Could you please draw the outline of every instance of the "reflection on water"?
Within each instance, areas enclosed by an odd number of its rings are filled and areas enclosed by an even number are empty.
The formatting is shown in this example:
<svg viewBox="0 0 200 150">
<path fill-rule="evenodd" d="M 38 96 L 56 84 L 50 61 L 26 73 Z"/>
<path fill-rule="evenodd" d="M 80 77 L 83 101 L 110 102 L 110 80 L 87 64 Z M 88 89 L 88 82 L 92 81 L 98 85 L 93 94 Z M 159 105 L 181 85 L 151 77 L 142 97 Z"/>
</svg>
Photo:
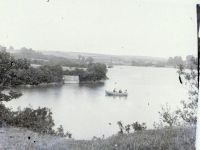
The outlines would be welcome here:
<svg viewBox="0 0 200 150">
<path fill-rule="evenodd" d="M 22 88 L 23 96 L 16 100 L 7 103 L 7 105 L 17 109 L 18 106 L 25 107 L 30 104 L 35 108 L 39 106 L 45 106 L 51 108 L 53 112 L 53 115 L 56 125 L 62 124 L 66 130 L 69 130 L 75 138 L 81 139 L 85 138 L 89 139 L 95 136 L 103 136 L 101 135 L 109 136 L 117 132 L 118 128 L 116 122 L 120 120 L 125 123 L 132 123 L 136 121 L 142 122 L 146 122 L 148 127 L 151 128 L 154 121 L 158 121 L 158 112 L 160 109 L 162 104 L 168 103 L 174 108 L 179 105 L 180 100 L 187 98 L 187 90 L 180 85 L 177 74 L 175 69 L 169 68 L 136 67 L 126 66 L 116 66 L 108 71 L 109 80 L 106 80 L 105 83 L 91 84 L 69 84 L 53 86 L 26 88 Z M 114 97 L 105 95 L 105 90 L 112 90 L 115 88 L 124 90 L 128 89 L 128 97 Z"/>
<path fill-rule="evenodd" d="M 93 84 L 85 83 L 80 83 L 79 86 L 80 88 L 84 88 L 85 87 L 90 88 L 94 90 L 95 90 L 99 88 L 104 86 L 105 84 L 105 82 L 101 82 L 97 83 L 91 83 Z"/>
</svg>

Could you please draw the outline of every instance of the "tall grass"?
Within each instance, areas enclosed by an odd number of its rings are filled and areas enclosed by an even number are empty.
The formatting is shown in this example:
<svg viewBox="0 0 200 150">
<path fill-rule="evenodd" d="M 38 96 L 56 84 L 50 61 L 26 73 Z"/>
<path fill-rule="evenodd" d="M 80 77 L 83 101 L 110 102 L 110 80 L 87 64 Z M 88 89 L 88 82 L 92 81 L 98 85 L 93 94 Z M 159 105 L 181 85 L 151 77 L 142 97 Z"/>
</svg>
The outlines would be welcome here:
<svg viewBox="0 0 200 150">
<path fill-rule="evenodd" d="M 7 146 L 13 145 L 16 149 L 24 150 L 23 149 L 31 144 L 32 149 L 47 150 L 195 150 L 195 138 L 196 128 L 192 127 L 188 128 L 185 127 L 183 128 L 160 129 L 154 130 L 138 131 L 134 133 L 118 135 L 113 136 L 106 139 L 88 140 L 68 140 L 60 137 L 56 137 L 47 135 L 41 135 L 34 133 L 30 131 L 7 129 L 5 133 L 0 133 L 0 138 L 3 139 L 2 137 L 7 137 Z M 10 149 L 2 142 L 4 140 L 0 140 L 0 146 L 4 145 L 5 149 Z M 25 138 L 30 135 L 30 134 L 34 135 L 30 141 Z M 12 134 L 13 138 L 9 138 Z M 33 143 L 33 141 L 34 140 L 37 142 Z"/>
</svg>

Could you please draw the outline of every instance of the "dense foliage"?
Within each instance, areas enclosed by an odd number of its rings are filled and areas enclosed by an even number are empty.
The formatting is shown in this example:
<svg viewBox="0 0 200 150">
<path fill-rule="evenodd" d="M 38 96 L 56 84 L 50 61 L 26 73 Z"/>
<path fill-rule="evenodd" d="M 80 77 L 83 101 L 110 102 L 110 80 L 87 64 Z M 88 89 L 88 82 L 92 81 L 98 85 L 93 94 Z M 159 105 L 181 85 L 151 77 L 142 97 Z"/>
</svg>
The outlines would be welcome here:
<svg viewBox="0 0 200 150">
<path fill-rule="evenodd" d="M 14 68 L 20 68 L 21 66 L 21 61 L 20 61 L 17 63 L 15 63 L 15 61 L 7 52 L 3 50 L 4 51 L 0 51 L 0 102 L 3 101 L 8 101 L 15 98 L 17 98 L 22 95 L 21 94 L 15 91 L 11 88 L 11 84 L 12 77 L 9 75 L 11 70 Z M 25 64 L 25 66 L 23 68 L 27 66 Z"/>
<path fill-rule="evenodd" d="M 9 126 L 22 127 L 33 130 L 34 131 L 42 133 L 53 133 L 53 131 L 52 127 L 54 126 L 54 122 L 52 118 L 52 114 L 50 110 L 49 109 L 45 107 L 43 108 L 33 109 L 29 107 L 28 109 L 28 107 L 23 110 L 19 109 L 16 111 L 12 111 L 12 109 L 6 108 L 4 104 L 1 103 L 0 105 L 1 109 L 0 124 L 2 126 Z"/>
<path fill-rule="evenodd" d="M 18 110 L 14 111 L 12 109 L 8 108 L 2 103 L 0 103 L 0 127 L 5 127 L 9 126 L 16 127 L 25 128 L 39 133 L 46 134 L 51 134 L 60 136 L 64 137 L 68 137 L 71 138 L 72 136 L 72 134 L 70 132 L 64 133 L 64 130 L 62 126 L 58 127 L 56 131 L 54 128 L 55 124 L 53 119 L 51 110 L 45 107 L 41 108 L 34 109 L 30 107 L 27 107 L 22 110 L 23 109 L 18 108 Z"/>
<path fill-rule="evenodd" d="M 84 73 L 79 75 L 80 82 L 81 81 L 96 81 L 104 79 L 106 79 L 106 75 L 107 71 L 106 65 L 98 63 L 93 63 L 89 64 L 86 72 Z"/>
<path fill-rule="evenodd" d="M 26 59 L 14 59 L 10 54 L 5 51 L 0 51 L 0 58 L 1 64 L 0 62 L 1 72 L 1 76 L 5 76 L 0 79 L 4 79 L 6 84 L 11 86 L 24 85 L 37 85 L 43 83 L 61 82 L 62 80 L 62 70 L 61 66 L 55 65 L 57 66 L 42 66 L 37 68 L 31 67 L 30 62 Z M 5 84 L 3 83 L 5 82 L 1 81 L 2 84 Z"/>
<path fill-rule="evenodd" d="M 95 81 L 93 82 L 101 80 L 108 78 L 106 77 L 107 69 L 107 68 L 105 64 L 97 63 L 89 63 L 87 66 L 87 70 L 80 69 L 76 69 L 72 71 L 67 70 L 63 73 L 66 75 L 75 75 L 79 76 L 80 82 Z"/>
</svg>

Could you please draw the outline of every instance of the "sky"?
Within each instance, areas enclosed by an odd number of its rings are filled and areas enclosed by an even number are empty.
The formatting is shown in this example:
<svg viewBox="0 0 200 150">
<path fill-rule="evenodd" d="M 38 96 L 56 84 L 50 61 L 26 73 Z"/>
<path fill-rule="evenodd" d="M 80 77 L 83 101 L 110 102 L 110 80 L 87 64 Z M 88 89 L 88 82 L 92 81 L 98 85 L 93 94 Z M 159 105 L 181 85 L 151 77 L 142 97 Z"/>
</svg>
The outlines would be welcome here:
<svg viewBox="0 0 200 150">
<path fill-rule="evenodd" d="M 50 50 L 59 51 L 82 52 L 100 53 L 104 54 L 125 55 L 149 56 L 160 57 L 166 57 L 179 55 L 184 57 L 189 54 L 196 54 L 197 52 L 196 8 L 195 3 L 190 0 L 51 0 L 48 2 L 45 0 L 0 0 L 0 45 L 17 48 L 25 47 L 34 49 L 35 50 Z"/>
</svg>

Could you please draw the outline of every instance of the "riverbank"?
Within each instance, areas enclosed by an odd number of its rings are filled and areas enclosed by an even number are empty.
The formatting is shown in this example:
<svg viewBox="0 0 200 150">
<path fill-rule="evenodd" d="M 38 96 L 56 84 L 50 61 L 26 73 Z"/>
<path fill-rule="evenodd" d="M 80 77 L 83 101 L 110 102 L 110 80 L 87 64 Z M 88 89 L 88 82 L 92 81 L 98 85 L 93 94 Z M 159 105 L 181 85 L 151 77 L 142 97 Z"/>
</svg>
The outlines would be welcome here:
<svg viewBox="0 0 200 150">
<path fill-rule="evenodd" d="M 0 149 L 12 150 L 19 149 L 21 150 L 30 149 L 55 150 L 53 149 L 66 150 L 113 150 L 165 150 L 195 150 L 195 135 L 196 129 L 192 127 L 188 128 L 179 128 L 169 129 L 149 130 L 122 135 L 117 135 L 110 137 L 106 139 L 84 140 L 79 140 L 67 139 L 60 137 L 53 136 L 47 135 L 41 135 L 25 129 L 15 128 L 0 128 Z"/>
<path fill-rule="evenodd" d="M 30 84 L 26 85 L 20 85 L 16 87 L 26 88 L 30 88 L 41 87 L 46 87 L 57 86 L 61 86 L 67 84 L 80 84 L 78 85 L 92 84 L 92 85 L 95 84 L 104 84 L 105 82 L 108 78 L 107 79 L 95 81 L 82 81 L 78 83 L 69 83 L 59 82 L 47 83 L 43 83 L 36 85 L 28 85 Z"/>
<path fill-rule="evenodd" d="M 53 86 L 62 85 L 65 83 L 63 82 L 54 82 L 50 83 L 43 83 L 36 85 L 29 85 L 31 84 L 24 85 L 20 85 L 16 87 L 19 87 L 26 88 L 39 87 L 44 87 Z"/>
</svg>

